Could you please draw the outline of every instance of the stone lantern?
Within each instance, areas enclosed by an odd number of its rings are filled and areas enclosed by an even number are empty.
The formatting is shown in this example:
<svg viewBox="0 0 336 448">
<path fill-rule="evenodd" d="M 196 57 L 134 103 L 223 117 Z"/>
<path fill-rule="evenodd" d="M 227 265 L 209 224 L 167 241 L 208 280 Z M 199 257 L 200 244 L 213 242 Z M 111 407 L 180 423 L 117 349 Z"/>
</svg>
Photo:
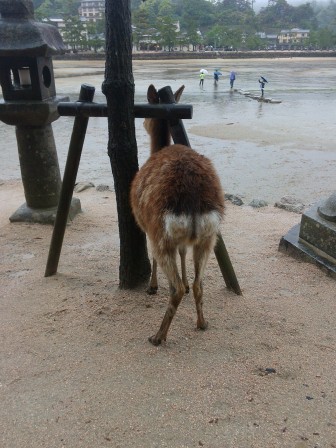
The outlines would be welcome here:
<svg viewBox="0 0 336 448">
<path fill-rule="evenodd" d="M 61 187 L 61 179 L 55 143 L 51 123 L 60 117 L 56 109 L 60 101 L 67 101 L 68 97 L 56 97 L 56 91 L 52 60 L 52 55 L 64 53 L 65 47 L 56 26 L 35 22 L 33 5 L 31 0 L 0 0 L 0 80 L 3 98 L 0 102 L 0 120 L 7 124 L 15 126 L 19 154 L 20 166 L 26 201 L 10 218 L 10 221 L 21 221 L 47 223 L 54 223 Z M 70 217 L 80 210 L 80 204 L 78 199 L 74 199 L 70 213 Z"/>
</svg>

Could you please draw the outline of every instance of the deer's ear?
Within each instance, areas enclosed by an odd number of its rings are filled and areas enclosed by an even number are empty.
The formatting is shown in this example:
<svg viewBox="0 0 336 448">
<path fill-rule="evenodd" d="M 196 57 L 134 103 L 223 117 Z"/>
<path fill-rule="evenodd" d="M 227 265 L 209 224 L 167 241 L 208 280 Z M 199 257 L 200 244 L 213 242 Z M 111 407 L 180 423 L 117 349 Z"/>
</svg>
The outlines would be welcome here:
<svg viewBox="0 0 336 448">
<path fill-rule="evenodd" d="M 159 98 L 158 93 L 154 86 L 154 85 L 151 84 L 148 89 L 147 94 L 147 98 L 149 103 L 151 104 L 155 104 L 159 103 Z"/>
<path fill-rule="evenodd" d="M 176 103 L 178 103 L 181 97 L 185 87 L 183 84 L 174 94 L 175 99 Z"/>
</svg>

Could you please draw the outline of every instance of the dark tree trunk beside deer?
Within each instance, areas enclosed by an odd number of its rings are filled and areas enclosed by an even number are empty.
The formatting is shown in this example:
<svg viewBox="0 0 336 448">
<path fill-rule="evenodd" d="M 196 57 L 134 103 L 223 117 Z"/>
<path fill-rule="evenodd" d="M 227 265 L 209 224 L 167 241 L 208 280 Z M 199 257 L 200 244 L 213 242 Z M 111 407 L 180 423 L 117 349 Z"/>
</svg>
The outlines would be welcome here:
<svg viewBox="0 0 336 448">
<path fill-rule="evenodd" d="M 145 235 L 141 231 L 136 224 L 130 208 L 129 199 L 130 185 L 138 169 L 137 149 L 133 111 L 134 101 L 134 82 L 132 68 L 131 21 L 130 0 L 106 0 L 106 54 L 105 79 L 102 88 L 107 100 L 109 137 L 108 150 L 114 181 L 117 205 L 120 241 L 120 253 L 119 286 L 123 288 L 131 288 L 148 280 L 150 273 L 150 263 L 148 258 Z"/>
</svg>

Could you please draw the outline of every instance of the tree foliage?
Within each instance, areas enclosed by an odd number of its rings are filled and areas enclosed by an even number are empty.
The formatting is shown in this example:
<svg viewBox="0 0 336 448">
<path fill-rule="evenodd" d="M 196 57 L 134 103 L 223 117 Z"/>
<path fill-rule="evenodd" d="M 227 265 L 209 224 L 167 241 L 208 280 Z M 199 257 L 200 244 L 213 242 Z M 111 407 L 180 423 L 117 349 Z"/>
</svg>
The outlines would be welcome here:
<svg viewBox="0 0 336 448">
<path fill-rule="evenodd" d="M 327 3 L 314 3 L 307 2 L 294 7 L 285 0 L 275 0 L 257 13 L 253 10 L 252 0 L 145 0 L 131 0 L 130 5 L 132 15 L 133 35 L 133 42 L 138 48 L 141 42 L 151 41 L 155 45 L 159 44 L 167 49 L 171 49 L 182 43 L 191 45 L 195 48 L 200 44 L 218 47 L 225 47 L 232 46 L 237 48 L 242 45 L 246 48 L 262 48 L 262 43 L 255 32 L 263 32 L 277 34 L 283 29 L 299 28 L 310 30 L 312 38 L 309 40 L 319 47 L 319 40 L 325 47 L 325 40 L 329 41 L 329 47 L 334 44 L 336 32 L 336 0 L 331 0 Z M 38 19 L 49 17 L 78 17 L 78 8 L 81 0 L 33 0 L 35 8 L 35 14 Z M 180 34 L 176 29 L 177 22 L 180 27 Z"/>
<path fill-rule="evenodd" d="M 320 4 L 315 4 L 313 7 L 316 16 L 317 24 L 319 29 L 327 29 L 335 35 L 336 33 L 336 1 L 332 0 L 324 7 Z"/>
<path fill-rule="evenodd" d="M 80 5 L 80 0 L 33 0 L 35 10 L 35 14 L 36 18 L 41 19 L 49 18 L 54 17 L 62 17 L 71 16 L 78 17 L 78 9 Z"/>
<path fill-rule="evenodd" d="M 259 23 L 259 27 L 277 32 L 282 29 L 298 28 L 309 29 L 316 29 L 317 21 L 313 9 L 309 3 L 304 4 L 296 7 L 289 5 L 286 0 L 277 0 L 275 3 L 261 10 L 258 16 Z"/>
<path fill-rule="evenodd" d="M 168 51 L 173 50 L 177 40 L 176 27 L 177 18 L 175 17 L 172 5 L 171 0 L 162 0 L 159 8 L 157 22 L 157 27 L 160 34 L 160 40 L 163 47 L 167 47 Z"/>
<path fill-rule="evenodd" d="M 84 24 L 80 21 L 79 17 L 73 16 L 67 16 L 65 19 L 65 28 L 63 38 L 65 42 L 72 50 L 77 51 L 85 46 L 86 41 L 84 31 Z"/>
</svg>

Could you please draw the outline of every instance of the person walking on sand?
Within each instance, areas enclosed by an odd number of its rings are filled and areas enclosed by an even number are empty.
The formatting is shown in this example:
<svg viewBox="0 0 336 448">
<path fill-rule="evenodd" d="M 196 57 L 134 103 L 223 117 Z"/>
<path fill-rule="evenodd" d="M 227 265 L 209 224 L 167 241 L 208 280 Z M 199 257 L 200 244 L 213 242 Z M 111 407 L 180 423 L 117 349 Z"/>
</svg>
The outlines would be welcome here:
<svg viewBox="0 0 336 448">
<path fill-rule="evenodd" d="M 199 85 L 203 88 L 205 76 L 205 73 L 201 72 L 200 74 L 200 78 Z"/>
<path fill-rule="evenodd" d="M 236 79 L 236 75 L 234 71 L 231 71 L 230 76 L 230 86 L 231 90 L 233 88 L 235 79 Z"/>
<path fill-rule="evenodd" d="M 216 70 L 215 68 L 214 75 L 214 83 L 216 86 L 219 80 L 219 77 L 223 75 L 222 74 L 219 70 L 218 67 Z"/>
<path fill-rule="evenodd" d="M 262 76 L 261 75 L 258 81 L 260 86 L 261 92 L 261 97 L 264 97 L 264 91 L 265 85 L 268 81 Z"/>
</svg>

